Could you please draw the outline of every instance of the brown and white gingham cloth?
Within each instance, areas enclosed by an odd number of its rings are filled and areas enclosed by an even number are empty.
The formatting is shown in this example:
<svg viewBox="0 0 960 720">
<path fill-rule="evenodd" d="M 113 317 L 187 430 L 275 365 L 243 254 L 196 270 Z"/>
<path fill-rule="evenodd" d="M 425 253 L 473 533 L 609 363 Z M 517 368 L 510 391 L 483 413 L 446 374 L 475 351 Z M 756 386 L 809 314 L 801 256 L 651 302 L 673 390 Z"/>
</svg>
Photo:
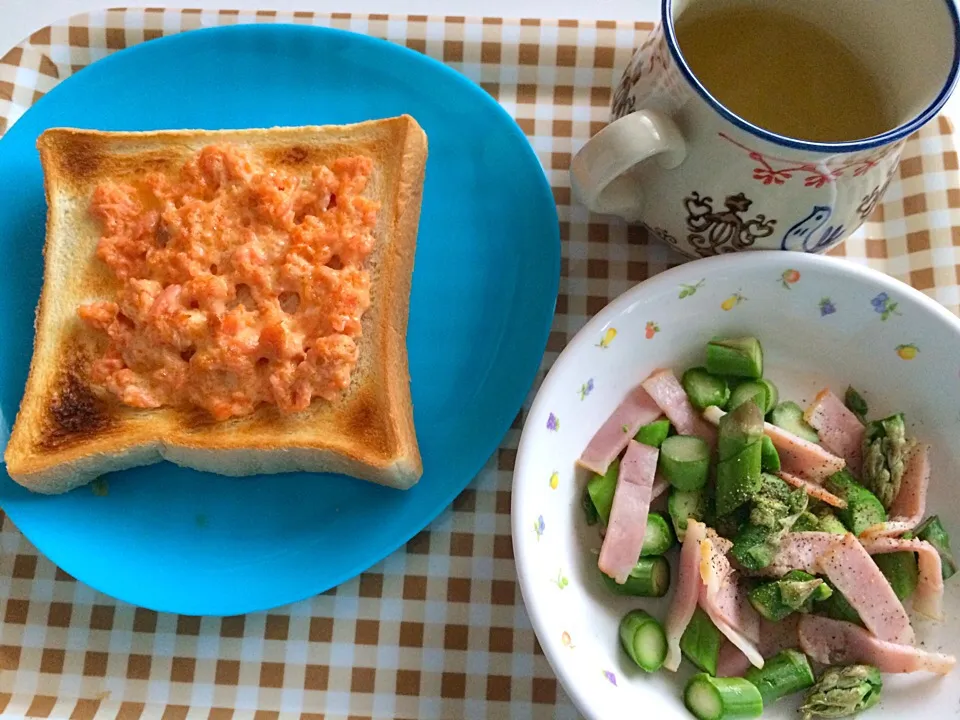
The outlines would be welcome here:
<svg viewBox="0 0 960 720">
<path fill-rule="evenodd" d="M 3 517 L 0 532 L 0 710 L 5 717 L 229 718 L 325 717 L 330 718 L 575 718 L 578 714 L 560 688 L 535 639 L 517 587 L 510 534 L 510 490 L 522 415 L 472 485 L 423 533 L 363 575 L 323 595 L 272 612 L 227 619 L 183 617 L 137 609 L 101 595 L 55 568 Z M 167 34 L 212 25 L 257 22 L 288 22 L 333 26 L 382 37 L 443 60 L 483 86 L 517 119 L 539 156 L 551 184 L 561 220 L 562 253 L 560 294 L 542 371 L 547 369 L 573 334 L 608 301 L 640 281 L 681 261 L 667 246 L 649 242 L 645 230 L 595 216 L 572 204 L 567 172 L 572 154 L 606 122 L 613 85 L 650 25 L 601 22 L 333 15 L 143 10 L 119 10 L 81 16 L 39 31 L 0 60 L 0 133 L 62 79 L 115 50 Z M 949 122 L 940 118 L 907 144 L 899 177 L 866 228 L 836 252 L 912 283 L 955 311 L 960 307 L 960 175 Z"/>
</svg>

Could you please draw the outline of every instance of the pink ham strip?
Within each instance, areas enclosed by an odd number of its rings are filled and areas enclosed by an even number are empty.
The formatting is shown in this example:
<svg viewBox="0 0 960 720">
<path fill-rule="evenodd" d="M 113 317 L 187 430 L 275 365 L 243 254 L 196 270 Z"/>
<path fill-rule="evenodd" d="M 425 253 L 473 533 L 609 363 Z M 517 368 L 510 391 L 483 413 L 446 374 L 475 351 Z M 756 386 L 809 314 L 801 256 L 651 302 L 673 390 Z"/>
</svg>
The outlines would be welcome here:
<svg viewBox="0 0 960 720">
<path fill-rule="evenodd" d="M 625 582 L 638 561 L 642 547 L 652 495 L 652 489 L 659 453 L 655 448 L 630 440 L 624 457 L 621 463 L 609 520 L 600 553 L 598 564 L 600 569 L 621 585 Z"/>
<path fill-rule="evenodd" d="M 638 386 L 627 397 L 604 423 L 592 438 L 577 462 L 581 466 L 601 475 L 606 473 L 610 465 L 627 446 L 628 441 L 633 438 L 639 428 L 656 420 L 662 415 L 661 410 L 642 387 Z"/>
<path fill-rule="evenodd" d="M 778 476 L 783 480 L 794 487 L 803 489 L 809 496 L 837 508 L 844 509 L 847 507 L 847 502 L 828 491 L 820 485 L 782 471 Z"/>
<path fill-rule="evenodd" d="M 701 585 L 700 568 L 700 543 L 707 538 L 707 527 L 702 523 L 690 518 L 680 552 L 678 566 L 678 580 L 665 623 L 665 628 L 668 645 L 668 650 L 664 665 L 666 669 L 675 672 L 679 667 L 681 660 L 680 640 L 696 609 Z"/>
<path fill-rule="evenodd" d="M 772 622 L 760 617 L 760 636 L 758 648 L 762 656 L 767 659 L 786 649 L 799 647 L 798 632 L 798 625 L 801 614 L 795 613 L 778 622 Z M 741 676 L 751 667 L 751 663 L 737 647 L 727 640 L 721 647 L 718 660 L 717 677 L 734 677 Z"/>
<path fill-rule="evenodd" d="M 754 666 L 762 668 L 765 662 L 756 645 L 759 634 L 759 618 L 739 587 L 737 576 L 723 551 L 715 547 L 711 538 L 700 541 L 700 577 L 703 584 L 700 591 L 699 603 L 721 633 L 740 650 Z"/>
<path fill-rule="evenodd" d="M 918 527 L 925 513 L 926 499 L 931 473 L 929 458 L 930 445 L 918 444 L 911 452 L 907 459 L 899 493 L 890 508 L 890 520 L 867 528 L 860 536 L 867 538 L 896 536 Z"/>
<path fill-rule="evenodd" d="M 889 538 L 862 539 L 863 546 L 870 555 L 898 552 L 916 552 L 918 559 L 919 579 L 912 607 L 919 613 L 934 620 L 943 620 L 942 601 L 944 589 L 941 558 L 938 552 L 930 543 L 916 539 L 908 540 Z"/>
<path fill-rule="evenodd" d="M 910 646 L 882 641 L 854 624 L 813 615 L 805 615 L 800 619 L 799 636 L 801 649 L 813 659 L 826 665 L 857 663 L 872 664 L 884 673 L 907 673 L 926 671 L 946 675 L 954 668 L 956 661 L 954 657 L 937 653 L 929 653 Z"/>
<path fill-rule="evenodd" d="M 793 569 L 799 569 L 811 573 L 818 572 L 818 559 L 832 549 L 840 538 L 838 534 L 808 531 L 787 533 L 782 540 L 778 552 L 773 561 L 768 567 L 763 569 L 759 574 L 770 577 L 779 577 Z"/>
<path fill-rule="evenodd" d="M 865 427 L 856 415 L 845 406 L 842 400 L 828 389 L 824 389 L 816 397 L 814 402 L 805 413 L 804 418 L 818 433 L 821 444 L 836 455 L 844 459 L 848 467 L 856 476 L 860 475 L 862 464 L 862 447 Z"/>
<path fill-rule="evenodd" d="M 669 482 L 658 473 L 655 477 L 652 492 L 652 500 L 655 500 L 665 493 L 670 488 Z"/>
<path fill-rule="evenodd" d="M 846 463 L 843 459 L 832 454 L 819 445 L 809 442 L 770 423 L 764 423 L 764 432 L 772 441 L 779 454 L 782 470 L 792 475 L 804 477 L 817 483 L 821 483 L 830 476 L 843 469 Z M 708 407 L 702 415 L 711 423 L 718 424 L 725 413 L 717 407 Z"/>
<path fill-rule="evenodd" d="M 716 430 L 700 416 L 690 403 L 684 389 L 670 369 L 656 371 L 642 383 L 643 387 L 681 435 L 694 435 L 702 438 L 712 446 L 716 444 Z"/>
<path fill-rule="evenodd" d="M 859 614 L 865 626 L 879 639 L 895 643 L 913 644 L 915 636 L 907 614 L 892 588 L 864 547 L 853 534 L 841 537 L 836 535 L 837 541 L 831 549 L 819 558 L 818 566 Z"/>
</svg>

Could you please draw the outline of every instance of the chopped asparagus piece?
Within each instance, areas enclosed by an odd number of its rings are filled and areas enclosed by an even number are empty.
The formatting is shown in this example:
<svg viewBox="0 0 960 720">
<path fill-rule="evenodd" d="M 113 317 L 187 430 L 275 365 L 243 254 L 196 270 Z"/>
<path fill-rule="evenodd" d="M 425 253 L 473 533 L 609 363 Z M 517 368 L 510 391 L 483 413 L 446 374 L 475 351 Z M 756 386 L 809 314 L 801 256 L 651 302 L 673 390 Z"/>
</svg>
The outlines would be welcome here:
<svg viewBox="0 0 960 720">
<path fill-rule="evenodd" d="M 710 459 L 710 449 L 707 443 L 699 437 L 677 435 L 667 438 L 662 444 L 659 459 L 659 467 L 667 481 L 678 490 L 697 490 L 705 486 L 708 478 Z"/>
<path fill-rule="evenodd" d="M 763 435 L 761 442 L 761 468 L 763 472 L 775 474 L 780 472 L 781 468 L 781 463 L 779 455 L 771 439 L 768 435 Z"/>
<path fill-rule="evenodd" d="M 879 499 L 866 488 L 856 482 L 851 474 L 846 470 L 842 470 L 828 478 L 825 487 L 831 492 L 847 502 L 847 508 L 836 510 L 836 515 L 849 530 L 858 536 L 867 528 L 887 520 L 887 514 Z"/>
<path fill-rule="evenodd" d="M 750 682 L 743 678 L 714 678 L 705 673 L 699 673 L 690 679 L 684 691 L 684 701 L 687 708 L 698 720 L 735 720 L 761 717 L 763 711 L 763 702 L 759 690 Z"/>
<path fill-rule="evenodd" d="M 897 596 L 901 600 L 908 598 L 916 590 L 919 580 L 919 572 L 917 559 L 914 552 L 895 552 L 897 553 L 881 554 L 873 557 L 874 561 L 888 581 Z"/>
<path fill-rule="evenodd" d="M 814 676 L 808 660 L 805 654 L 796 650 L 790 649 L 781 652 L 766 661 L 763 668 L 751 668 L 744 677 L 756 686 L 761 696 L 765 709 L 783 697 L 811 687 L 814 683 Z"/>
<path fill-rule="evenodd" d="M 831 718 L 839 718 L 855 714 L 873 706 L 879 701 L 882 690 L 882 678 L 878 669 L 868 665 L 852 665 L 844 667 L 834 667 L 828 668 L 809 692 L 800 710 L 803 714 L 803 720 L 811 720 L 816 717 Z"/>
<path fill-rule="evenodd" d="M 779 391 L 776 385 L 770 380 L 766 378 L 761 378 L 758 382 L 765 386 L 766 392 L 766 406 L 763 410 L 765 415 L 771 412 L 779 403 Z"/>
<path fill-rule="evenodd" d="M 681 638 L 680 645 L 683 654 L 699 669 L 712 675 L 716 675 L 720 648 L 724 638 L 721 633 L 703 610 L 697 607 Z"/>
<path fill-rule="evenodd" d="M 903 414 L 898 414 L 868 424 L 864 435 L 862 480 L 864 485 L 876 495 L 885 509 L 889 509 L 899 492 L 904 470 L 906 456 L 912 446 L 912 442 L 907 440 Z"/>
<path fill-rule="evenodd" d="M 581 504 L 588 526 L 596 525 L 600 519 L 593 501 L 587 488 L 585 485 L 581 498 Z"/>
<path fill-rule="evenodd" d="M 866 417 L 868 413 L 868 406 L 866 402 L 859 392 L 851 386 L 848 386 L 845 395 L 844 402 L 847 408 L 857 416 L 861 422 L 866 423 Z"/>
<path fill-rule="evenodd" d="M 621 621 L 619 628 L 619 634 L 622 647 L 628 655 L 639 667 L 648 672 L 655 672 L 661 668 L 666 657 L 667 651 L 667 642 L 664 630 L 660 623 L 645 611 L 641 610 L 633 610 L 625 615 Z"/>
<path fill-rule="evenodd" d="M 754 406 L 747 405 L 725 414 L 718 410 L 714 411 L 720 416 L 718 423 L 718 461 L 722 462 L 736 456 L 746 447 L 754 443 L 761 441 L 764 434 L 762 413 Z"/>
<path fill-rule="evenodd" d="M 718 515 L 729 514 L 751 499 L 761 486 L 761 442 L 756 442 L 743 448 L 741 453 L 718 464 L 716 474 L 716 510 Z"/>
<path fill-rule="evenodd" d="M 623 585 L 619 584 L 604 573 L 600 573 L 606 585 L 613 593 L 620 595 L 644 597 L 661 597 L 666 594 L 670 586 L 670 567 L 666 559 L 660 556 L 641 557 Z"/>
<path fill-rule="evenodd" d="M 822 614 L 833 619 L 849 622 L 857 625 L 863 627 L 863 622 L 858 613 L 850 604 L 844 595 L 836 588 L 827 582 L 828 587 L 832 590 L 832 594 L 825 600 L 817 605 L 816 610 L 817 614 Z"/>
<path fill-rule="evenodd" d="M 707 512 L 707 497 L 705 492 L 701 490 L 689 491 L 682 491 L 675 489 L 671 489 L 668 501 L 668 510 L 678 539 L 682 542 L 687 528 L 688 519 L 692 518 L 699 521 L 704 520 Z"/>
<path fill-rule="evenodd" d="M 780 543 L 785 533 L 791 530 L 795 522 L 806 510 L 808 500 L 806 494 L 801 490 L 792 490 L 781 480 L 775 476 L 763 475 L 760 489 L 753 499 L 749 523 L 736 536 L 731 552 L 745 568 L 756 571 L 768 566 L 773 560 L 779 549 Z"/>
<path fill-rule="evenodd" d="M 759 381 L 749 381 L 741 384 L 731 393 L 729 407 L 732 410 L 746 402 L 754 402 L 758 407 L 763 415 L 766 413 L 767 398 L 768 398 L 766 386 Z"/>
<path fill-rule="evenodd" d="M 759 379 L 763 374 L 763 354 L 761 345 L 757 339 L 752 337 L 727 339 L 717 339 L 710 341 L 707 347 L 707 369 L 711 374 Z"/>
<path fill-rule="evenodd" d="M 604 525 L 608 523 L 615 493 L 619 470 L 619 460 L 615 460 L 610 465 L 606 473 L 602 476 L 595 474 L 587 484 L 587 490 L 599 518 Z"/>
<path fill-rule="evenodd" d="M 949 579 L 957 572 L 957 565 L 951 549 L 949 536 L 938 516 L 934 515 L 924 521 L 916 531 L 917 537 L 928 542 L 937 550 L 941 557 L 942 575 L 944 580 Z"/>
<path fill-rule="evenodd" d="M 712 405 L 725 408 L 730 398 L 730 389 L 726 380 L 710 373 L 704 367 L 696 367 L 688 370 L 683 374 L 681 382 L 686 393 L 692 405 L 697 409 L 702 410 Z"/>
<path fill-rule="evenodd" d="M 668 436 L 671 426 L 669 420 L 665 419 L 661 419 L 648 424 L 640 428 L 634 438 L 638 442 L 653 447 L 659 448 Z"/>
<path fill-rule="evenodd" d="M 820 531 L 819 521 L 816 515 L 808 511 L 806 511 L 800 515 L 791 530 L 795 532 L 816 531 Z"/>
<path fill-rule="evenodd" d="M 822 599 L 821 588 L 826 588 L 829 597 L 830 590 L 822 580 L 802 571 L 792 571 L 779 580 L 762 584 L 753 589 L 748 596 L 751 603 L 760 615 L 774 622 L 778 622 L 794 612 L 807 609 L 814 599 Z"/>
<path fill-rule="evenodd" d="M 820 514 L 818 518 L 819 527 L 817 528 L 819 531 L 843 535 L 847 534 L 847 529 L 844 525 L 833 513 L 828 511 Z"/>
<path fill-rule="evenodd" d="M 791 401 L 786 401 L 777 405 L 770 413 L 770 422 L 775 425 L 809 442 L 818 443 L 819 437 L 815 430 L 803 419 L 803 408 Z"/>
<path fill-rule="evenodd" d="M 646 529 L 640 557 L 657 556 L 665 554 L 675 543 L 675 537 L 670 525 L 662 513 L 651 512 L 648 516 Z"/>
</svg>

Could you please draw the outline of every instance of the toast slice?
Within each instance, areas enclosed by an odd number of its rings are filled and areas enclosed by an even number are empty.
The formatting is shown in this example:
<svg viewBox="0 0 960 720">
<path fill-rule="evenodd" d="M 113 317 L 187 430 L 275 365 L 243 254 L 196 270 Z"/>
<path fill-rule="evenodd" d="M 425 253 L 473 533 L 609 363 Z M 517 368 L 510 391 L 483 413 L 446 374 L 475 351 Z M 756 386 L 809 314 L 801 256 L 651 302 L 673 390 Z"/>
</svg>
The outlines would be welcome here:
<svg viewBox="0 0 960 720">
<path fill-rule="evenodd" d="M 169 460 L 181 466 L 232 476 L 297 471 L 341 473 L 401 489 L 411 487 L 423 473 L 414 427 L 405 339 L 411 282 L 427 152 L 426 135 L 413 118 L 403 116 L 353 125 L 216 131 L 196 130 L 120 133 L 65 129 L 49 129 L 38 139 L 48 205 L 43 286 L 36 316 L 34 350 L 25 392 L 5 455 L 7 471 L 14 480 L 33 491 L 48 494 L 65 492 L 108 472 Z M 216 422 L 207 410 L 185 405 L 143 409 L 126 405 L 89 381 L 91 363 L 106 342 L 77 316 L 80 304 L 115 298 L 121 280 L 95 254 L 104 228 L 90 212 L 91 195 L 99 182 L 141 175 L 148 169 L 175 172 L 203 148 L 214 143 L 231 143 L 251 153 L 269 168 L 290 170 L 334 162 L 339 157 L 363 155 L 373 160 L 373 173 L 362 195 L 380 203 L 373 232 L 375 244 L 365 263 L 370 275 L 370 306 L 362 316 L 359 355 L 347 389 L 334 401 L 315 398 L 306 410 L 286 414 L 272 404 L 260 404 L 253 413 Z"/>
</svg>

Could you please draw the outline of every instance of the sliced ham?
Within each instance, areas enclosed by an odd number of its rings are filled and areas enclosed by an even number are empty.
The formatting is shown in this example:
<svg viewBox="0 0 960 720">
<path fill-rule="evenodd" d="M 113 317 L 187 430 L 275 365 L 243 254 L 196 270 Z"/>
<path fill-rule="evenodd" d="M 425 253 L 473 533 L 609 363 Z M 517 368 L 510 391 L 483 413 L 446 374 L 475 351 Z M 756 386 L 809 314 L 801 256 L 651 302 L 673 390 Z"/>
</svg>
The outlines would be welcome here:
<svg viewBox="0 0 960 720">
<path fill-rule="evenodd" d="M 799 647 L 798 632 L 798 626 L 801 615 L 796 612 L 777 622 L 772 622 L 760 617 L 760 623 L 758 648 L 764 659 L 769 659 L 781 651 Z M 734 677 L 741 676 L 751 667 L 751 663 L 739 649 L 729 641 L 725 641 L 721 647 L 718 659 L 717 677 Z"/>
<path fill-rule="evenodd" d="M 655 500 L 665 493 L 670 487 L 669 483 L 663 476 L 658 473 L 655 477 L 652 492 L 652 500 Z"/>
<path fill-rule="evenodd" d="M 786 533 L 781 541 L 779 549 L 772 563 L 758 574 L 770 577 L 780 577 L 791 570 L 798 569 L 810 573 L 816 573 L 819 569 L 818 562 L 819 558 L 827 553 L 837 542 L 840 536 L 832 533 L 808 531 Z"/>
<path fill-rule="evenodd" d="M 780 472 L 779 477 L 789 484 L 794 487 L 803 489 L 810 497 L 819 500 L 836 508 L 845 509 L 848 503 L 843 499 L 827 491 L 823 486 L 785 472 Z"/>
<path fill-rule="evenodd" d="M 612 506 L 598 561 L 599 569 L 623 585 L 638 561 L 642 547 L 647 523 L 659 451 L 655 448 L 630 440 L 620 467 Z"/>
<path fill-rule="evenodd" d="M 867 538 L 897 536 L 915 528 L 920 524 L 926 511 L 926 498 L 931 473 L 929 459 L 930 446 L 926 444 L 917 444 L 907 458 L 900 490 L 889 510 L 890 520 L 870 527 L 862 532 L 861 536 Z"/>
<path fill-rule="evenodd" d="M 803 477 L 820 484 L 830 476 L 843 469 L 846 464 L 845 460 L 834 455 L 819 445 L 808 441 L 770 423 L 764 423 L 764 433 L 772 440 L 780 458 L 782 471 L 793 475 Z M 712 405 L 704 411 L 703 417 L 715 425 L 727 413 Z"/>
<path fill-rule="evenodd" d="M 824 389 L 816 397 L 814 402 L 807 410 L 804 415 L 805 420 L 817 431 L 822 445 L 836 455 L 844 459 L 848 468 L 858 477 L 862 467 L 862 449 L 865 427 L 858 417 L 848 409 L 840 398 L 828 389 Z"/>
<path fill-rule="evenodd" d="M 870 555 L 898 552 L 913 552 L 917 554 L 919 575 L 917 588 L 913 600 L 913 607 L 919 613 L 933 620 L 943 620 L 942 601 L 944 589 L 941 558 L 938 552 L 930 543 L 917 539 L 908 540 L 885 538 L 861 539 L 863 546 Z"/>
<path fill-rule="evenodd" d="M 700 543 L 700 577 L 702 582 L 699 603 L 719 631 L 746 656 L 752 665 L 762 668 L 765 661 L 756 646 L 759 635 L 759 618 L 739 584 L 738 578 L 724 552 L 716 546 L 711 538 L 705 538 Z"/>
<path fill-rule="evenodd" d="M 882 641 L 854 624 L 813 615 L 805 615 L 800 619 L 799 632 L 800 646 L 811 658 L 826 665 L 860 663 L 871 664 L 884 673 L 907 673 L 927 671 L 943 675 L 949 674 L 957 662 L 954 657 L 938 653 L 931 653 L 906 645 Z"/>
<path fill-rule="evenodd" d="M 865 626 L 879 639 L 895 643 L 912 644 L 915 638 L 907 613 L 887 580 L 862 544 L 850 533 L 843 537 L 837 536 L 834 546 L 819 558 L 818 564 L 820 569 L 846 598 L 859 615 Z"/>
<path fill-rule="evenodd" d="M 702 523 L 690 518 L 680 552 L 678 564 L 678 580 L 666 619 L 665 628 L 668 646 L 668 650 L 664 665 L 666 669 L 675 672 L 679 667 L 681 660 L 680 640 L 697 607 L 701 584 L 700 568 L 701 556 L 700 543 L 707 538 L 707 527 Z"/>
<path fill-rule="evenodd" d="M 642 387 L 637 386 L 626 398 L 603 424 L 590 441 L 577 462 L 581 466 L 601 475 L 606 473 L 610 465 L 620 454 L 641 427 L 655 421 L 663 414 L 657 405 Z"/>
<path fill-rule="evenodd" d="M 670 369 L 656 371 L 642 383 L 643 387 L 681 435 L 695 435 L 705 440 L 713 447 L 716 442 L 716 430 L 700 416 L 691 404 L 680 382 Z"/>
</svg>

